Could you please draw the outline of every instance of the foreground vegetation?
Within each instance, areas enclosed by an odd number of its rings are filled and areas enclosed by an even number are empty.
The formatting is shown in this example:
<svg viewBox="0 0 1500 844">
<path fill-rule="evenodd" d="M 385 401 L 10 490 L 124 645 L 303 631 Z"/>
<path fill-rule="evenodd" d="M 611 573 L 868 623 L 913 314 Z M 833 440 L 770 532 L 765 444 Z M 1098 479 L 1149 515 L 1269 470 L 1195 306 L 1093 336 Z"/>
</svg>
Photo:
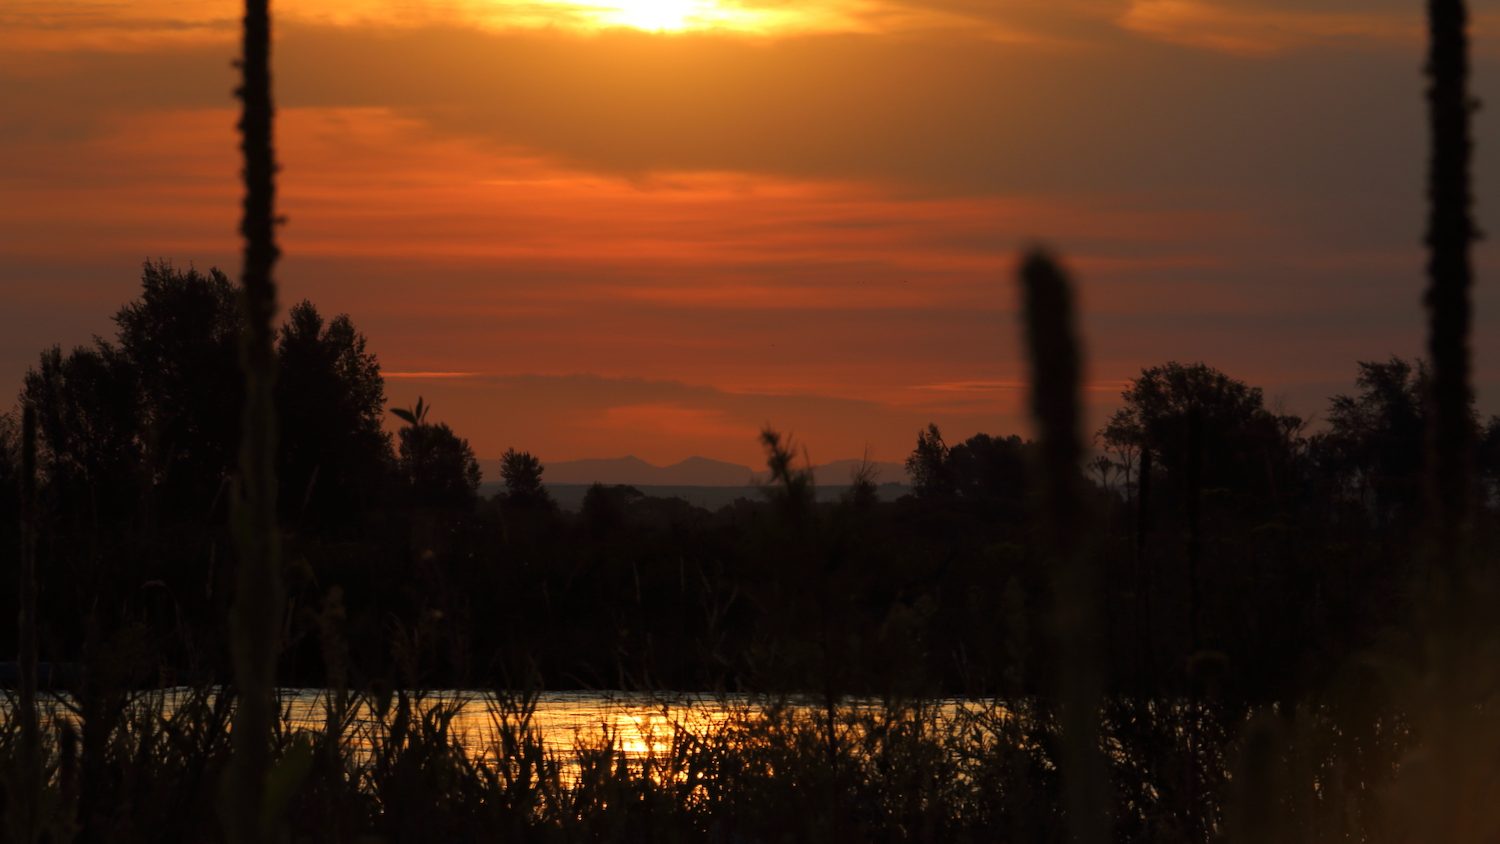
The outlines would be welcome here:
<svg viewBox="0 0 1500 844">
<path fill-rule="evenodd" d="M 583 733 L 571 751 L 548 750 L 531 716 L 534 698 L 503 694 L 462 702 L 401 694 L 355 695 L 329 694 L 324 725 L 291 727 L 284 720 L 275 733 L 268 811 L 284 819 L 290 840 L 481 841 L 524 840 L 685 841 L 881 840 L 888 841 L 1065 841 L 1060 802 L 1054 715 L 1038 702 L 866 702 L 824 710 L 815 703 L 782 699 L 727 702 L 722 720 L 679 724 L 656 746 L 632 753 L 614 732 Z M 1393 786 L 1382 772 L 1410 739 L 1406 728 L 1351 736 L 1331 709 L 1231 715 L 1213 705 L 1115 703 L 1107 707 L 1102 733 L 1110 749 L 1111 812 L 1118 841 L 1390 839 L 1401 818 L 1379 808 Z M 46 780 L 35 786 L 37 819 L 46 840 L 189 841 L 217 839 L 223 777 L 230 755 L 228 698 L 209 689 L 123 698 L 79 728 L 75 711 L 47 730 Z M 17 738 L 13 724 L 0 733 L 7 780 L 7 818 L 17 818 L 16 798 L 34 784 L 15 782 Z M 1236 763 L 1244 784 L 1229 781 Z"/>
<path fill-rule="evenodd" d="M 512 450 L 502 464 L 508 490 L 493 503 L 475 500 L 479 471 L 466 442 L 419 406 L 403 411 L 396 449 L 383 431 L 379 368 L 350 323 L 299 305 L 277 335 L 268 5 L 247 0 L 243 70 L 246 264 L 242 297 L 222 278 L 147 266 L 141 299 L 119 312 L 117 341 L 44 356 L 25 384 L 19 425 L 0 426 L 0 466 L 19 583 L 19 694 L 0 728 L 0 826 L 12 840 L 591 840 L 1490 841 L 1500 838 L 1500 711 L 1496 506 L 1500 506 L 1500 420 L 1482 425 L 1472 406 L 1469 349 L 1470 150 L 1464 3 L 1431 0 L 1430 370 L 1401 361 L 1360 364 L 1358 394 L 1334 398 L 1327 432 L 1305 437 L 1300 419 L 1267 410 L 1258 390 L 1202 364 L 1145 369 L 1100 437 L 1096 485 L 1084 482 L 1079 393 L 1082 362 L 1067 278 L 1045 255 L 1028 257 L 1020 274 L 1036 443 L 980 436 L 950 448 L 935 426 L 920 435 L 908 466 L 917 495 L 881 503 L 865 477 L 839 505 L 818 506 L 791 444 L 770 429 L 762 437 L 773 482 L 765 499 L 712 514 L 600 486 L 577 520 L 555 512 L 536 457 Z M 462 709 L 408 692 L 435 684 L 511 690 L 560 685 L 753 690 L 756 702 L 711 725 L 685 724 L 665 749 L 634 757 L 606 730 L 560 755 L 545 748 L 527 696 L 492 696 L 485 751 L 454 729 Z M 287 722 L 272 710 L 277 676 L 327 687 L 322 727 Z M 64 712 L 36 722 L 38 676 L 68 686 Z M 188 678 L 171 699 L 147 690 Z"/>
<path fill-rule="evenodd" d="M 624 488 L 593 488 L 580 514 L 560 513 L 547 495 L 540 460 L 514 450 L 504 458 L 505 492 L 480 501 L 474 463 L 461 438 L 414 406 L 394 441 L 379 428 L 384 402 L 377 364 L 346 317 L 326 323 L 309 304 L 294 308 L 277 345 L 284 396 L 279 476 L 304 489 L 281 513 L 288 604 L 279 617 L 279 683 L 329 688 L 323 723 L 276 724 L 265 808 L 301 840 L 828 840 L 1068 840 L 1060 665 L 1077 658 L 1057 625 L 1060 595 L 1042 447 L 1015 437 L 977 436 L 950 446 L 936 427 L 920 433 L 908 463 L 914 495 L 883 502 L 863 477 L 840 503 L 818 503 L 792 443 L 768 430 L 765 496 L 712 513 Z M 1098 439 L 1097 458 L 1070 472 L 1078 554 L 1097 604 L 1085 681 L 1096 688 L 1104 812 L 1115 840 L 1412 840 L 1400 831 L 1465 811 L 1421 793 L 1423 754 L 1446 747 L 1443 765 L 1483 767 L 1500 745 L 1487 698 L 1500 644 L 1485 615 L 1496 592 L 1473 565 L 1457 568 L 1461 589 L 1436 584 L 1423 554 L 1424 368 L 1393 360 L 1362 365 L 1352 394 L 1333 398 L 1326 429 L 1310 436 L 1298 419 L 1265 409 L 1259 391 L 1207 366 L 1167 364 L 1143 371 Z M 218 836 L 234 700 L 225 623 L 234 563 L 221 489 L 232 472 L 236 401 L 213 373 L 131 363 L 162 360 L 156 344 L 187 350 L 179 360 L 230 366 L 233 331 L 172 338 L 165 326 L 217 324 L 169 318 L 197 301 L 234 315 L 226 281 L 150 265 L 138 300 L 121 311 L 119 344 L 43 354 L 22 395 L 39 420 L 41 490 L 29 527 L 39 536 L 40 652 L 68 692 L 69 714 L 41 724 L 40 778 L 30 777 L 20 719 L 6 719 L 0 742 L 7 824 L 66 840 L 197 840 Z M 546 750 L 522 695 L 480 697 L 489 734 L 464 736 L 448 703 L 402 691 L 436 687 L 692 689 L 751 694 L 756 703 L 723 722 L 686 724 L 667 747 L 644 758 L 627 754 L 617 735 L 584 733 L 572 754 Z M 1475 450 L 1473 560 L 1494 558 L 1499 426 L 1470 413 Z M 0 469 L 19 473 L 17 438 L 9 434 Z M 170 707 L 152 688 L 185 688 Z"/>
</svg>

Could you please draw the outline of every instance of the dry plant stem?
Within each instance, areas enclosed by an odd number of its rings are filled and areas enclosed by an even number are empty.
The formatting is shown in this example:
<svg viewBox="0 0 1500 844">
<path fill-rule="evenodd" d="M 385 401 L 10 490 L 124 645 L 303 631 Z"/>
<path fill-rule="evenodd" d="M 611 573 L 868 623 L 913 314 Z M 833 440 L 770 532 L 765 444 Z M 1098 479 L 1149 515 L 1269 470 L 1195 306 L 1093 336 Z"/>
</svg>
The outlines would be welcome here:
<svg viewBox="0 0 1500 844">
<path fill-rule="evenodd" d="M 1078 481 L 1082 455 L 1079 397 L 1082 361 L 1075 330 L 1071 285 L 1061 270 L 1045 253 L 1033 253 L 1024 260 L 1021 271 L 1026 341 L 1031 370 L 1031 403 L 1041 449 L 1046 553 L 1056 573 L 1056 620 L 1061 664 L 1059 669 L 1062 742 L 1061 772 L 1069 830 L 1074 841 L 1089 844 L 1106 841 L 1109 835 L 1107 782 L 1103 758 L 1099 751 L 1099 712 L 1102 684 L 1095 625 L 1098 614 L 1098 587 L 1079 540 L 1085 522 Z"/>
<path fill-rule="evenodd" d="M 278 253 L 274 238 L 274 155 L 272 147 L 273 114 L 270 75 L 270 14 L 267 0 L 246 0 L 240 98 L 244 106 L 240 123 L 246 189 L 241 232 L 245 241 L 243 283 L 245 326 L 241 359 L 246 385 L 242 422 L 239 484 L 235 500 L 234 523 L 239 554 L 231 636 L 238 701 L 233 728 L 233 754 L 227 810 L 230 840 L 245 842 L 269 841 L 273 828 L 264 808 L 272 732 L 277 712 L 273 693 L 281 601 L 279 537 L 276 524 L 274 460 L 275 446 L 273 321 L 277 304 L 272 272 Z"/>
<path fill-rule="evenodd" d="M 26 780 L 39 789 L 41 782 L 41 764 L 38 731 L 37 694 L 37 610 L 36 559 L 37 537 L 36 480 L 36 412 L 29 403 L 23 409 L 22 431 L 19 594 L 20 603 L 18 637 L 19 693 L 21 748 Z M 22 800 L 29 814 L 25 828 L 28 835 L 35 837 L 34 813 L 39 794 L 34 792 Z"/>
<path fill-rule="evenodd" d="M 1485 628 L 1486 609 L 1475 605 L 1473 592 L 1489 574 L 1468 570 L 1475 499 L 1471 463 L 1474 445 L 1471 412 L 1471 248 L 1476 232 L 1472 218 L 1470 98 L 1468 93 L 1467 14 L 1463 0 L 1429 0 L 1428 102 L 1430 125 L 1429 214 L 1426 241 L 1429 251 L 1426 303 L 1429 319 L 1428 352 L 1432 366 L 1427 409 L 1425 479 L 1430 571 L 1436 578 L 1436 604 L 1443 607 L 1443 623 L 1424 625 L 1439 634 L 1435 663 L 1425 681 L 1442 702 L 1423 740 L 1431 747 L 1436 770 L 1446 780 L 1440 792 L 1446 805 L 1430 807 L 1434 822 L 1425 835 L 1432 841 L 1479 840 L 1464 822 L 1471 792 L 1466 794 L 1466 751 L 1477 738 L 1464 713 L 1485 698 L 1472 689 L 1471 670 L 1453 657 L 1480 646 L 1470 631 Z"/>
<path fill-rule="evenodd" d="M 1429 285 L 1424 299 L 1429 313 L 1428 353 L 1432 363 L 1427 470 L 1428 507 L 1437 565 L 1452 572 L 1462 556 L 1472 514 L 1471 468 L 1472 428 L 1469 407 L 1471 373 L 1469 339 L 1471 324 L 1470 291 L 1472 284 L 1471 245 L 1475 235 L 1470 180 L 1472 145 L 1470 130 L 1471 101 L 1468 93 L 1467 16 L 1463 0 L 1429 0 L 1430 51 L 1428 61 L 1431 158 L 1429 176 L 1429 215 L 1427 235 Z"/>
</svg>

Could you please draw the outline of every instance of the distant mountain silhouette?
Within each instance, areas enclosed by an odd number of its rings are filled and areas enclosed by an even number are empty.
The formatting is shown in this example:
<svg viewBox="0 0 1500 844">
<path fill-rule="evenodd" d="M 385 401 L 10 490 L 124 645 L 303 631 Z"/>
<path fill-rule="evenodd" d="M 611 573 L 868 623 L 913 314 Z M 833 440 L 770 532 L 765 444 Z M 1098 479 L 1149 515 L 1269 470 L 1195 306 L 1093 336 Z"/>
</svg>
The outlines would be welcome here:
<svg viewBox="0 0 1500 844">
<path fill-rule="evenodd" d="M 657 466 L 633 456 L 611 459 L 586 459 L 546 463 L 544 482 L 551 484 L 627 484 L 637 486 L 744 486 L 752 483 L 756 473 L 746 466 L 700 457 L 692 457 L 668 466 Z"/>
<path fill-rule="evenodd" d="M 764 482 L 764 473 L 739 464 L 695 456 L 667 466 L 657 466 L 634 456 L 617 458 L 598 458 L 546 463 L 544 482 L 551 484 L 627 484 L 635 486 L 709 486 L 742 487 Z M 838 460 L 815 468 L 815 479 L 820 486 L 847 486 L 860 460 Z M 876 483 L 905 483 L 906 479 L 902 463 L 875 463 Z"/>
</svg>

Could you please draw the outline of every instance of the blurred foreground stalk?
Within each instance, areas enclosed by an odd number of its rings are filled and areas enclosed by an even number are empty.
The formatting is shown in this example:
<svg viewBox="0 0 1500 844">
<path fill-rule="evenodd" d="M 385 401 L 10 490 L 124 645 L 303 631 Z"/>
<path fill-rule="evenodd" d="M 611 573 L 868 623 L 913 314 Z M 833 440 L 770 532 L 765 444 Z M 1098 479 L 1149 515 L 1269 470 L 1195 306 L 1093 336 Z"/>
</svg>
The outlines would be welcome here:
<svg viewBox="0 0 1500 844">
<path fill-rule="evenodd" d="M 35 409 L 29 402 L 23 406 L 21 449 L 20 514 L 19 618 L 18 624 L 19 714 L 23 781 L 32 790 L 23 796 L 20 807 L 25 814 L 22 824 L 26 840 L 34 840 L 37 834 L 37 816 L 42 780 L 42 771 L 38 730 L 37 691 L 37 572 L 36 559 L 38 520 L 36 501 L 37 426 Z"/>
<path fill-rule="evenodd" d="M 1428 352 L 1432 365 L 1427 470 L 1428 516 L 1437 565 L 1452 574 L 1462 566 L 1473 510 L 1472 469 L 1471 370 L 1470 349 L 1472 268 L 1470 250 L 1475 235 L 1470 178 L 1472 151 L 1470 120 L 1473 105 L 1468 92 L 1467 15 L 1463 0 L 1429 0 L 1428 100 L 1430 124 L 1429 216 L 1427 233 L 1429 286 L 1424 297 L 1429 316 Z"/>
<path fill-rule="evenodd" d="M 273 319 L 276 311 L 276 292 L 271 273 L 279 252 L 274 239 L 275 160 L 272 145 L 273 115 L 270 74 L 270 15 L 267 0 L 246 0 L 240 98 L 244 106 L 239 124 L 244 158 L 245 195 L 241 231 L 244 238 L 243 295 L 246 324 L 242 333 L 242 364 L 245 380 L 238 483 L 234 500 L 234 526 L 238 552 L 236 589 L 231 621 L 231 643 L 238 700 L 233 723 L 233 756 L 225 809 L 229 838 L 238 842 L 265 842 L 273 837 L 273 818 L 266 797 L 275 705 L 274 684 L 281 610 L 280 545 L 276 515 Z"/>
<path fill-rule="evenodd" d="M 1107 777 L 1099 745 L 1099 710 L 1102 688 L 1097 635 L 1098 589 L 1081 541 L 1085 527 L 1079 473 L 1083 451 L 1080 436 L 1080 388 L 1082 361 L 1075 329 L 1074 309 L 1070 282 L 1051 257 L 1039 251 L 1025 256 L 1020 270 L 1025 336 L 1030 367 L 1031 410 L 1035 420 L 1041 456 L 1044 530 L 1042 547 L 1055 573 L 1055 611 L 1060 659 L 1059 676 L 1061 744 L 1060 768 L 1071 840 L 1087 844 L 1106 841 L 1109 834 Z"/>
</svg>

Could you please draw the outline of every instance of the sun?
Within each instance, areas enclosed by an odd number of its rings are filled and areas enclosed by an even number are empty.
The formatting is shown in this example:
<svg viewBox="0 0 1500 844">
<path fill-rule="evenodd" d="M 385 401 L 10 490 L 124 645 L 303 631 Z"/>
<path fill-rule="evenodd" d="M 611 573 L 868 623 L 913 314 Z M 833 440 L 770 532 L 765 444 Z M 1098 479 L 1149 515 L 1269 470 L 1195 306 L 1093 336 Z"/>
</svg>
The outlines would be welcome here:
<svg viewBox="0 0 1500 844">
<path fill-rule="evenodd" d="M 863 0 L 821 0 L 807 3 L 771 2 L 764 0 L 444 0 L 474 15 L 480 23 L 493 28 L 548 29 L 558 27 L 593 32 L 627 29 L 669 35 L 709 33 L 760 36 L 848 28 L 849 22 L 828 10 L 840 3 Z M 412 0 L 314 0 L 313 2 L 408 3 Z"/>
<path fill-rule="evenodd" d="M 629 27 L 642 30 L 660 32 L 679 32 L 691 29 L 712 27 L 725 13 L 713 0 L 609 0 L 600 4 L 597 14 L 600 22 L 608 25 Z"/>
</svg>

